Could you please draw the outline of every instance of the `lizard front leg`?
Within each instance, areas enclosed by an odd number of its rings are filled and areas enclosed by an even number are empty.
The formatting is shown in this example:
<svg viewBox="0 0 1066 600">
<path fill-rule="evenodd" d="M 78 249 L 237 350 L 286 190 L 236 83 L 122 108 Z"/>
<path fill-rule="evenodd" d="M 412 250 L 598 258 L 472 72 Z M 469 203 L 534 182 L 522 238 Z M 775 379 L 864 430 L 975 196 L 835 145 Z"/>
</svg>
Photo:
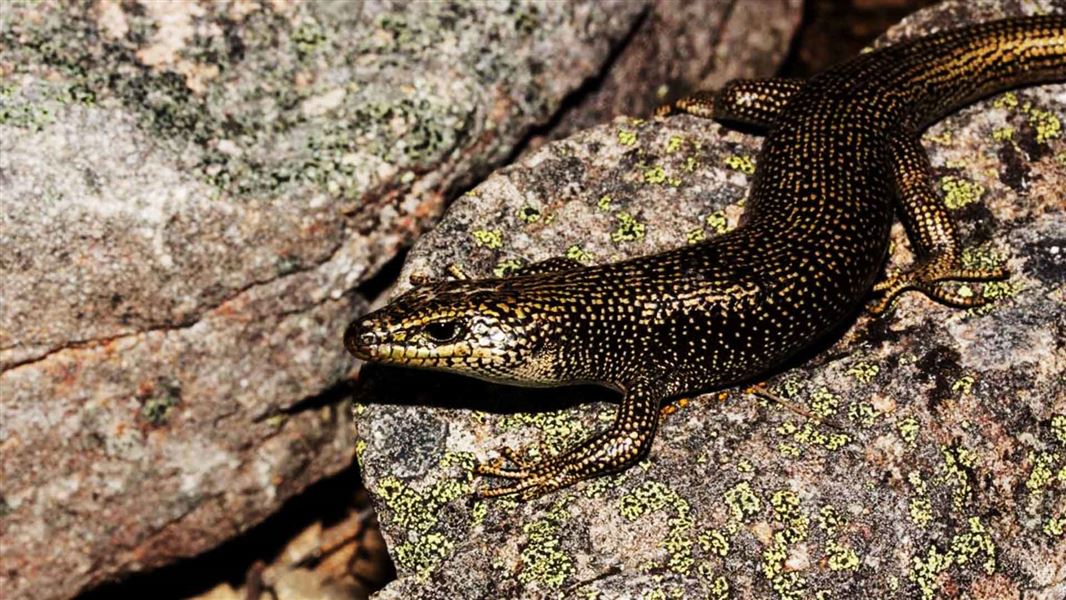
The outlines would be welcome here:
<svg viewBox="0 0 1066 600">
<path fill-rule="evenodd" d="M 679 113 L 685 113 L 704 118 L 741 123 L 765 129 L 773 127 L 789 100 L 802 89 L 804 82 L 800 80 L 781 78 L 769 79 L 741 79 L 729 81 L 720 90 L 701 90 L 659 108 L 656 112 L 656 116 L 667 116 Z"/>
<path fill-rule="evenodd" d="M 533 464 L 527 463 L 509 448 L 501 450 L 501 454 L 514 467 L 505 467 L 498 461 L 480 464 L 476 469 L 477 474 L 510 480 L 512 484 L 499 487 L 486 487 L 479 490 L 478 495 L 484 498 L 518 494 L 523 501 L 532 499 L 583 480 L 620 471 L 637 462 L 647 454 L 655 435 L 658 421 L 658 407 L 663 397 L 662 392 L 647 384 L 639 384 L 627 388 L 626 393 L 610 427 L 558 456 Z"/>
</svg>

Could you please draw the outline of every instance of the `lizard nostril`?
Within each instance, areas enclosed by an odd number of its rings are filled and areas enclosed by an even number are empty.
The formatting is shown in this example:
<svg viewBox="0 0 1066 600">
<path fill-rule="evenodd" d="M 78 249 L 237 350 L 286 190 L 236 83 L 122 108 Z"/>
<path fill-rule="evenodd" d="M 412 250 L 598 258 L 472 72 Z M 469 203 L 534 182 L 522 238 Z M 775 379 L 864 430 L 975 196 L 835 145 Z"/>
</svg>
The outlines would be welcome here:
<svg viewBox="0 0 1066 600">
<path fill-rule="evenodd" d="M 344 344 L 348 351 L 354 355 L 360 356 L 362 351 L 380 342 L 378 336 L 373 332 L 365 328 L 359 320 L 350 324 L 345 332 L 344 339 Z"/>
</svg>

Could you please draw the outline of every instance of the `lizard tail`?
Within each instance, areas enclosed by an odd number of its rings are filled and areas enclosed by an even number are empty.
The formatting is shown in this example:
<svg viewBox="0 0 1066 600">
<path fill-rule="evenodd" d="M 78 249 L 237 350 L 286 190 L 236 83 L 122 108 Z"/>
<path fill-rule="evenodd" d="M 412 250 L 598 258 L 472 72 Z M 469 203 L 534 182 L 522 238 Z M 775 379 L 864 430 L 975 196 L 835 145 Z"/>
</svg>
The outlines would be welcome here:
<svg viewBox="0 0 1066 600">
<path fill-rule="evenodd" d="M 893 47 L 877 53 L 883 62 L 877 76 L 887 90 L 898 90 L 905 96 L 903 104 L 909 104 L 916 121 L 912 125 L 920 129 L 961 107 L 985 96 L 1011 88 L 1025 85 L 1066 81 L 1066 15 L 1057 14 L 997 20 L 958 30 L 949 30 Z"/>
</svg>

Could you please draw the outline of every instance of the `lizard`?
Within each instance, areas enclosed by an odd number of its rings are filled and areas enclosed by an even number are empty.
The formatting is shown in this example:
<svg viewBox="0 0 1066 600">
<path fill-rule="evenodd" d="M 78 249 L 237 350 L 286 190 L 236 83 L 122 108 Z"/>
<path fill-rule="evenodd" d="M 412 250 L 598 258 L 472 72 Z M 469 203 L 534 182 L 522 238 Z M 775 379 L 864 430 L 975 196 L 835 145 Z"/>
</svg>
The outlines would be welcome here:
<svg viewBox="0 0 1066 600">
<path fill-rule="evenodd" d="M 609 427 L 557 455 L 532 463 L 507 447 L 475 467 L 477 473 L 495 482 L 476 491 L 481 497 L 516 496 L 528 500 L 587 479 L 624 470 L 646 456 L 656 433 L 661 402 L 684 393 L 723 387 L 752 379 L 793 357 L 864 306 L 872 290 L 881 294 L 871 311 L 883 314 L 901 293 L 914 289 L 947 306 L 972 307 L 985 302 L 981 294 L 961 295 L 949 284 L 961 281 L 987 282 L 1007 277 L 1006 270 L 965 268 L 958 232 L 934 186 L 930 162 L 920 143 L 920 133 L 939 118 L 985 96 L 1019 86 L 1066 80 L 1066 15 L 1007 18 L 937 33 L 859 55 L 803 81 L 781 78 L 734 80 L 717 90 L 697 92 L 661 109 L 659 115 L 688 114 L 760 129 L 766 133 L 739 227 L 694 245 L 619 262 L 587 266 L 562 257 L 534 263 L 509 276 L 471 280 L 456 269 L 452 277 L 436 281 L 412 278 L 414 287 L 384 307 L 353 321 L 344 332 L 344 345 L 355 356 L 372 362 L 444 370 L 513 385 L 546 386 L 592 383 L 615 389 L 623 396 Z M 898 212 L 916 256 L 913 265 L 878 282 L 887 256 L 894 212 Z"/>
</svg>

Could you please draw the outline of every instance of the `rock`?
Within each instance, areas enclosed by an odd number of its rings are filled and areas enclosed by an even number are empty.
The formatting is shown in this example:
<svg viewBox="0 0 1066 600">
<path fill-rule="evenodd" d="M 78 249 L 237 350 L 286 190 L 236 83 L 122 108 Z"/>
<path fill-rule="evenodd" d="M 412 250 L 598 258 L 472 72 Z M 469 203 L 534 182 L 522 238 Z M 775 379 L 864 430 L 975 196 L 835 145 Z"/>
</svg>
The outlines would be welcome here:
<svg viewBox="0 0 1066 600">
<path fill-rule="evenodd" d="M 0 35 L 0 182 L 4 203 L 0 248 L 3 306 L 0 316 L 0 449 L 4 476 L 0 496 L 0 587 L 9 598 L 66 598 L 97 583 L 201 552 L 258 522 L 306 485 L 349 464 L 352 453 L 343 383 L 352 368 L 340 340 L 346 322 L 366 310 L 366 297 L 381 288 L 380 268 L 439 215 L 445 201 L 511 154 L 533 125 L 548 120 L 566 97 L 597 72 L 644 11 L 642 3 L 428 3 L 413 12 L 402 2 L 98 2 L 5 3 Z"/>
<path fill-rule="evenodd" d="M 546 137 L 538 138 L 527 150 L 535 149 L 542 140 L 559 139 L 576 131 L 604 123 L 619 115 L 640 116 L 652 114 L 657 107 L 695 89 L 714 89 L 734 78 L 773 76 L 786 52 L 802 15 L 800 0 L 762 0 L 758 2 L 738 2 L 734 0 L 701 0 L 685 2 L 670 0 L 656 0 L 601 76 L 588 84 L 588 93 L 577 95 L 577 106 L 563 112 Z"/>
<path fill-rule="evenodd" d="M 765 384 L 785 405 L 734 388 L 677 401 L 665 417 L 647 461 L 614 477 L 588 481 L 528 503 L 475 500 L 471 466 L 503 445 L 534 454 L 556 453 L 606 425 L 616 395 L 596 388 L 529 389 L 492 385 L 456 376 L 369 365 L 363 368 L 356 393 L 357 454 L 400 576 L 378 597 L 713 597 L 755 598 L 858 597 L 1061 598 L 1066 570 L 1063 538 L 1066 521 L 1066 328 L 1062 308 L 1066 291 L 1066 213 L 1061 190 L 1066 189 L 1065 85 L 1048 85 L 995 96 L 951 115 L 923 137 L 972 263 L 1007 263 L 1010 280 L 971 290 L 996 299 L 985 309 L 964 311 L 941 306 L 917 295 L 906 295 L 885 319 L 862 315 L 804 357 L 768 376 Z M 436 229 L 419 240 L 403 268 L 398 294 L 411 274 L 441 276 L 453 261 L 474 276 L 500 275 L 521 264 L 564 254 L 586 262 L 612 261 L 694 242 L 736 225 L 760 141 L 694 117 L 645 121 L 621 119 L 544 147 L 518 163 L 500 170 L 453 205 Z M 1017 3 L 949 2 L 919 13 L 892 30 L 880 44 L 1002 15 L 1063 10 L 1055 3 L 1040 0 Z M 905 236 L 896 226 L 891 270 L 907 261 Z"/>
</svg>

